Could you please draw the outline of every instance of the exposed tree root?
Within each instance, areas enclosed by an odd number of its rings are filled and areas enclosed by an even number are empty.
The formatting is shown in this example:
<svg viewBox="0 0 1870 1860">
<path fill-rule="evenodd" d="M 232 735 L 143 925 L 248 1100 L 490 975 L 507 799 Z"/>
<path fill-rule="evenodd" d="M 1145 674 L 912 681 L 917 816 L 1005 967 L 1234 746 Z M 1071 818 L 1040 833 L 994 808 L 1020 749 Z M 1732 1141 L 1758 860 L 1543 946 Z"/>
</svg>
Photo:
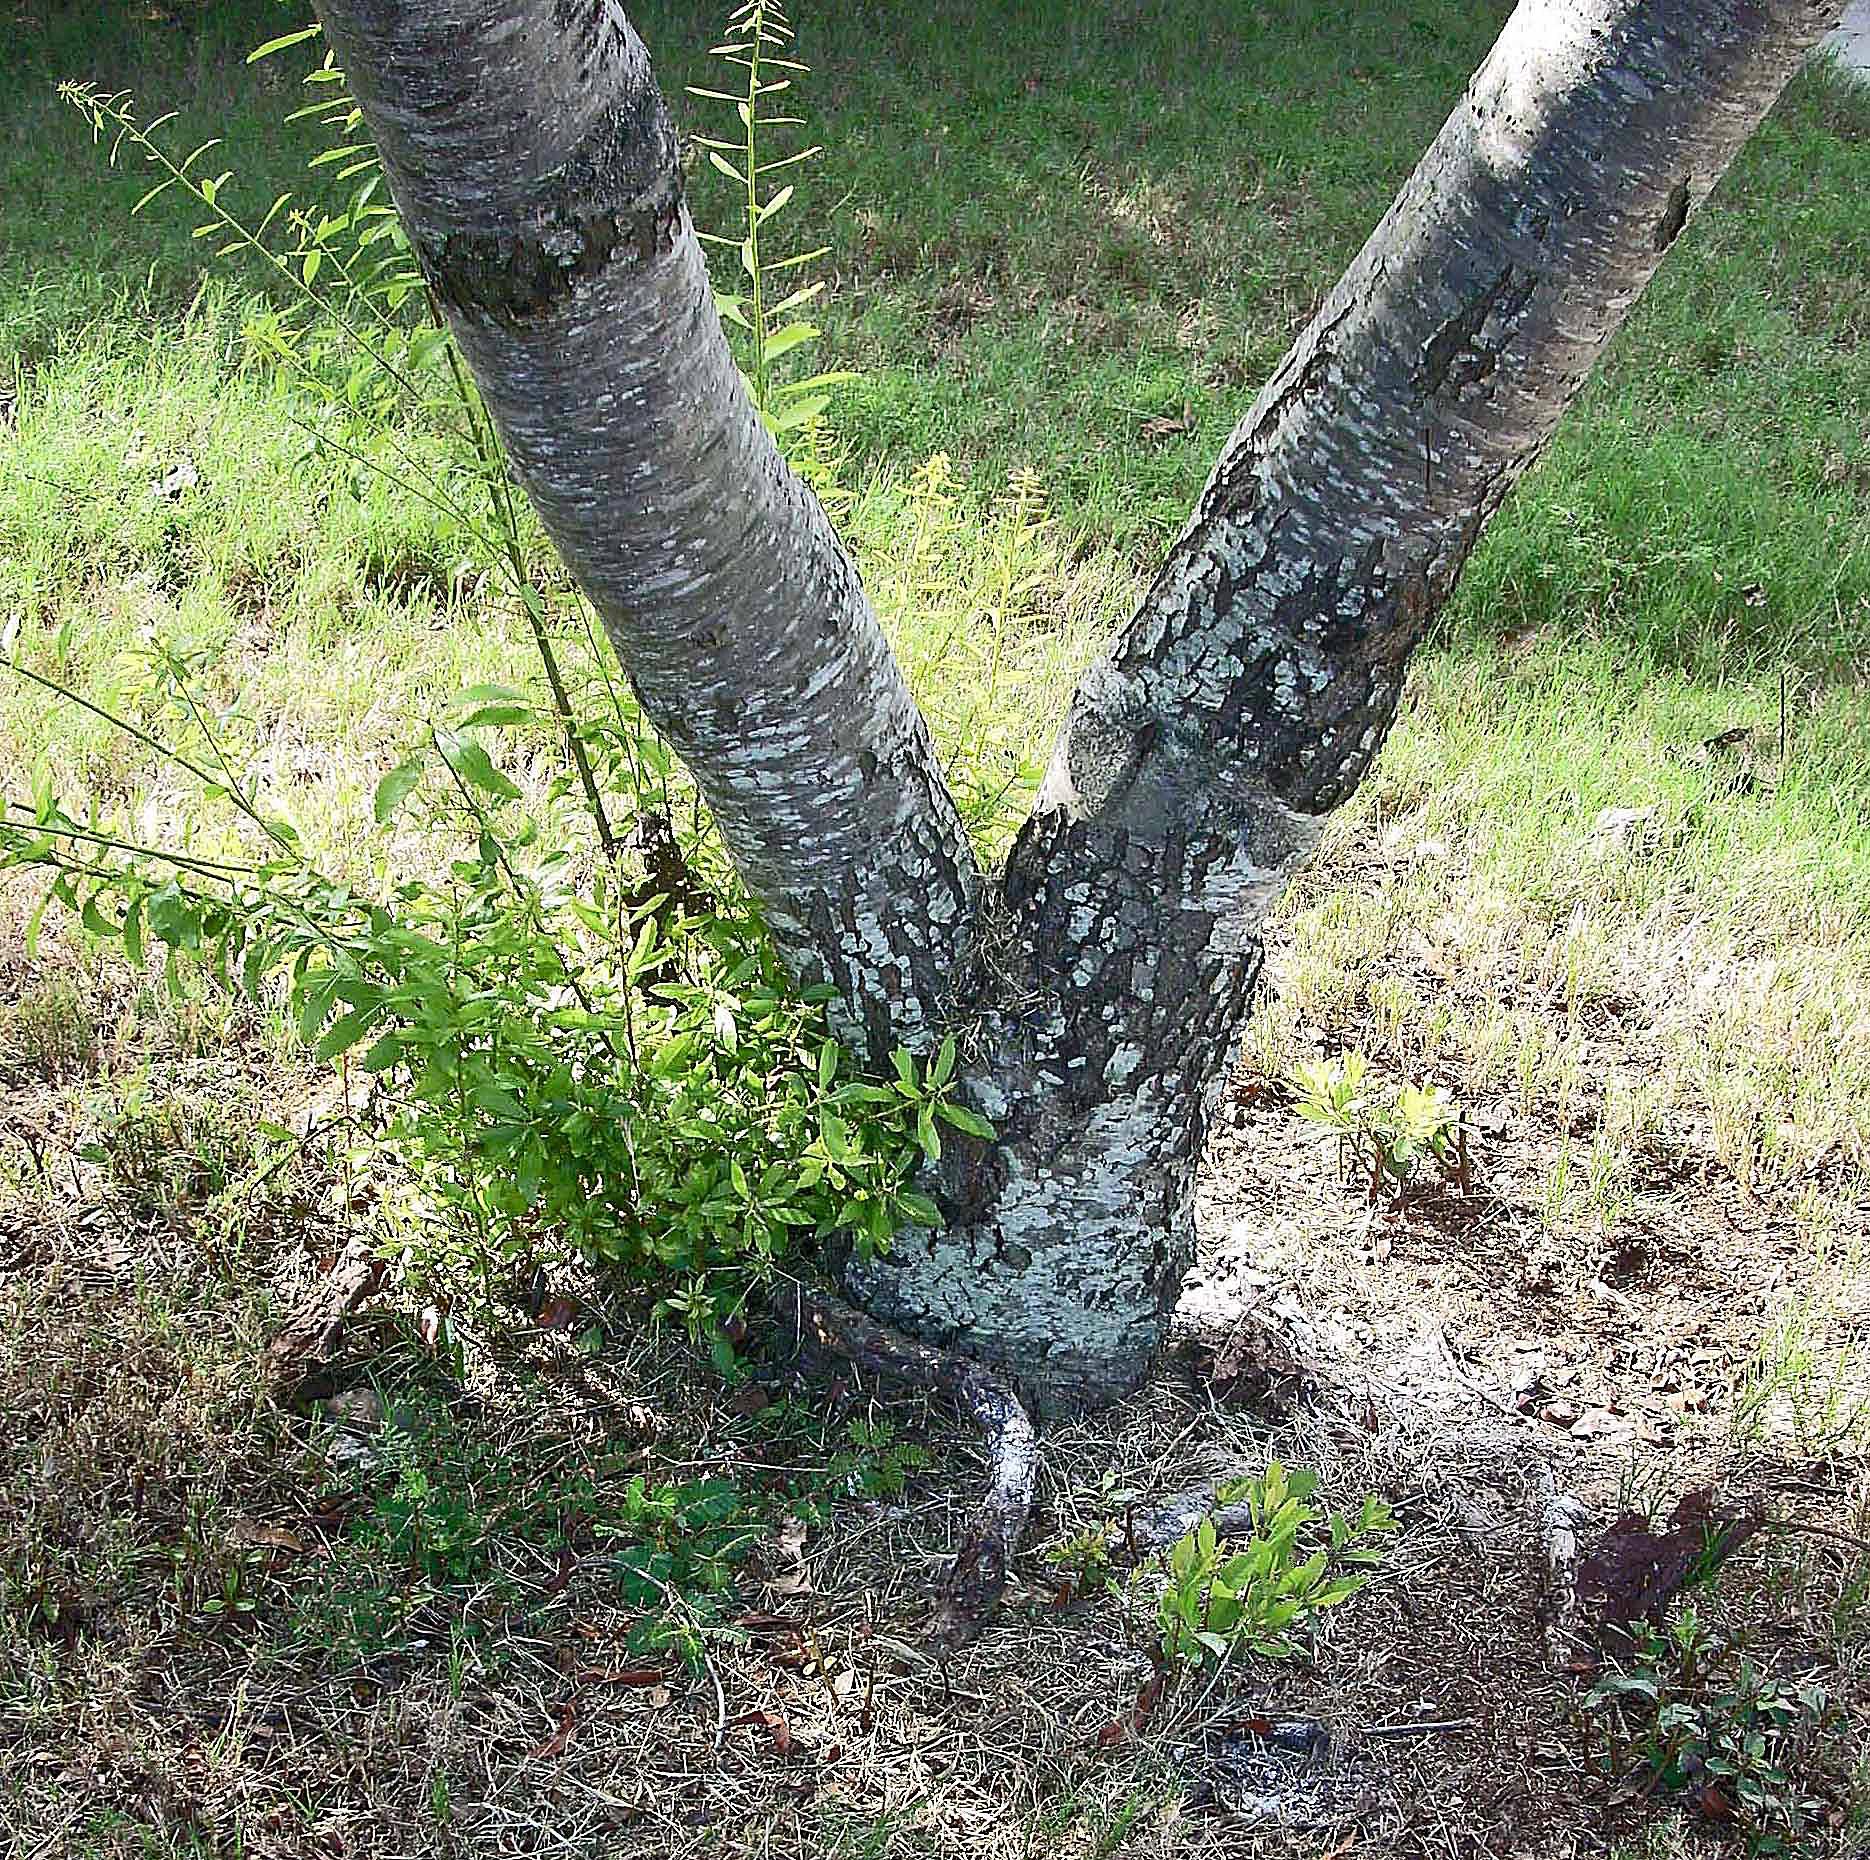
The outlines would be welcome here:
<svg viewBox="0 0 1870 1860">
<path fill-rule="evenodd" d="M 262 1367 L 263 1382 L 276 1399 L 289 1400 L 313 1373 L 324 1366 L 335 1352 L 346 1320 L 381 1284 L 385 1264 L 366 1243 L 355 1239 L 346 1245 L 330 1272 L 296 1308 L 267 1348 Z"/>
<path fill-rule="evenodd" d="M 1591 1517 L 1590 1507 L 1579 1497 L 1559 1488 L 1552 1468 L 1544 1461 L 1536 1461 L 1533 1473 L 1540 1501 L 1539 1522 L 1545 1572 L 1546 1608 L 1545 1634 L 1549 1664 L 1556 1670 L 1564 1670 L 1580 1658 L 1582 1647 L 1579 1623 L 1579 1569 L 1582 1553 L 1581 1534 Z"/>
<path fill-rule="evenodd" d="M 942 1392 L 967 1414 L 984 1435 L 990 1462 L 989 1486 L 936 1593 L 931 1639 L 946 1648 L 969 1645 L 979 1637 L 1006 1587 L 1012 1556 L 1030 1513 L 1037 1465 L 1036 1439 L 1032 1421 L 1011 1386 L 979 1362 L 917 1341 L 822 1291 L 794 1285 L 778 1301 L 800 1335 L 866 1372 Z"/>
</svg>

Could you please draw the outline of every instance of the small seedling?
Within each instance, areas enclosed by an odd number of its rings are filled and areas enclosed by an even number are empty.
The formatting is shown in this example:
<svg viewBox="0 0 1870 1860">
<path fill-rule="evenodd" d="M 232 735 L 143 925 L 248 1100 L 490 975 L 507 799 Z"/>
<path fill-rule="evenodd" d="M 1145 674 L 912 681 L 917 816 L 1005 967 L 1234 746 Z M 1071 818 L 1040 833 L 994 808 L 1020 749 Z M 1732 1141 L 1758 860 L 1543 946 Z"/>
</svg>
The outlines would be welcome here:
<svg viewBox="0 0 1870 1860">
<path fill-rule="evenodd" d="M 1439 1087 L 1406 1084 L 1393 1089 L 1380 1088 L 1371 1081 L 1369 1061 L 1361 1052 L 1348 1051 L 1335 1060 L 1300 1063 L 1290 1073 L 1298 1115 L 1337 1133 L 1340 1167 L 1346 1178 L 1364 1181 L 1372 1204 L 1385 1197 L 1400 1198 L 1425 1162 L 1435 1167 L 1444 1179 L 1466 1193 L 1472 1184 L 1465 1127 L 1452 1097 Z"/>
<path fill-rule="evenodd" d="M 894 1425 L 886 1420 L 853 1419 L 846 1430 L 851 1449 L 834 1454 L 830 1468 L 832 1480 L 853 1495 L 878 1499 L 899 1497 L 905 1489 L 910 1474 L 925 1469 L 930 1457 L 920 1445 L 896 1442 Z"/>
<path fill-rule="evenodd" d="M 1209 1659 L 1224 1660 L 1239 1649 L 1277 1660 L 1300 1652 L 1299 1634 L 1315 1616 L 1352 1598 L 1368 1581 L 1364 1571 L 1379 1560 L 1376 1542 L 1396 1527 L 1389 1507 L 1379 1495 L 1367 1493 L 1357 1513 L 1323 1514 L 1309 1502 L 1316 1489 L 1316 1475 L 1290 1471 L 1274 1460 L 1260 1477 L 1223 1488 L 1217 1497 L 1223 1506 L 1247 1505 L 1252 1535 L 1238 1548 L 1220 1535 L 1210 1517 L 1176 1542 L 1167 1554 L 1168 1582 L 1158 1604 L 1161 1658 L 1168 1669 L 1198 1669 Z M 1322 1520 L 1327 1540 L 1307 1551 L 1302 1542 Z"/>
</svg>

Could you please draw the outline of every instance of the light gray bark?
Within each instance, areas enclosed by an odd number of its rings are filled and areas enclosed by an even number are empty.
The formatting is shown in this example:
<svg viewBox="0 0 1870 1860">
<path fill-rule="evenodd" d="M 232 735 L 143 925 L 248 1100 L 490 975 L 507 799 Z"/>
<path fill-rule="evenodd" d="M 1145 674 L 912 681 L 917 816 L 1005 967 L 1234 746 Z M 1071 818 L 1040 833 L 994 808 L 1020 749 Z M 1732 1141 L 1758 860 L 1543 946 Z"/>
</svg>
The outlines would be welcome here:
<svg viewBox="0 0 1870 1860">
<path fill-rule="evenodd" d="M 682 195 L 677 141 L 640 40 L 614 0 L 317 0 L 318 12 L 375 139 L 400 214 L 544 525 L 599 611 L 645 712 L 695 775 L 738 866 L 796 973 L 837 989 L 843 1030 L 877 1064 L 898 1044 L 927 1045 L 964 965 L 980 876 L 927 734 L 846 555 L 813 495 L 785 466 L 738 382 Z"/>
<path fill-rule="evenodd" d="M 1260 973 L 1262 920 L 1333 807 L 1362 779 L 1394 716 L 1407 659 L 1480 535 L 1660 261 L 1843 0 L 1526 0 L 1384 221 L 1229 440 L 1191 520 L 1138 613 L 1079 690 L 1032 820 L 985 898 L 918 719 L 824 517 L 767 444 L 735 382 L 680 197 L 672 136 L 640 44 L 610 0 L 316 0 L 378 141 L 398 204 L 547 526 L 596 600 L 648 712 L 690 764 L 795 967 L 831 980 L 873 1056 L 953 1016 L 967 1037 L 969 1091 L 1002 1132 L 995 1145 L 953 1144 L 934 1185 L 950 1226 L 846 1274 L 854 1294 L 886 1321 L 1007 1368 L 1046 1411 L 1111 1400 L 1148 1374 L 1190 1254 L 1192 1172 Z"/>
<path fill-rule="evenodd" d="M 1008 862 L 1002 898 L 1018 1003 L 983 1015 L 976 1089 L 1002 1128 L 998 1151 L 943 1184 L 950 1227 L 851 1274 L 853 1292 L 889 1323 L 971 1347 L 1011 1371 L 1048 1410 L 1109 1400 L 1147 1375 L 1191 1254 L 1193 1173 L 1257 983 L 1261 922 L 1334 808 L 1361 781 L 1394 718 L 1408 655 L 1450 592 L 1483 527 L 1531 460 L 1671 244 L 1841 6 L 1786 0 L 1751 6 L 1708 0 L 1526 0 L 1385 218 L 1230 438 L 1186 528 L 1137 614 L 1079 689 L 1035 809 Z"/>
</svg>

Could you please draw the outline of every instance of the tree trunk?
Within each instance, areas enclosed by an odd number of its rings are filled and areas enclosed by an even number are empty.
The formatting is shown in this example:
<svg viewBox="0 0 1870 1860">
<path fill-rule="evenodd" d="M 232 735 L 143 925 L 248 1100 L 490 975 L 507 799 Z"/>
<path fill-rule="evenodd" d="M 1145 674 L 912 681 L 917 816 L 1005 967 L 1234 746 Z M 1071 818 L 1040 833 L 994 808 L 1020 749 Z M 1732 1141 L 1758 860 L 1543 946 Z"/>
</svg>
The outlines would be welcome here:
<svg viewBox="0 0 1870 1860">
<path fill-rule="evenodd" d="M 941 1184 L 948 1229 L 902 1239 L 889 1258 L 846 1274 L 858 1301 L 900 1328 L 964 1345 L 1011 1371 L 1043 1410 L 1071 1409 L 1117 1397 L 1147 1376 L 1192 1254 L 1194 1173 L 1258 983 L 1263 916 L 1374 758 L 1396 713 L 1407 657 L 1451 592 L 1472 547 L 1685 225 L 1838 9 L 1838 5 L 1526 0 L 1372 237 L 1230 437 L 1190 520 L 1137 614 L 1080 686 L 1036 805 L 1003 874 L 1000 972 L 1012 982 L 979 1024 L 973 1086 L 1002 1133 L 995 1152 Z"/>
<path fill-rule="evenodd" d="M 647 713 L 688 762 L 795 969 L 839 989 L 844 1021 L 874 1058 L 951 1020 L 963 1036 L 968 1092 L 1001 1130 L 996 1144 L 952 1143 L 933 1184 L 950 1226 L 845 1274 L 856 1297 L 890 1323 L 1006 1367 L 1047 1412 L 1112 1400 L 1149 1373 L 1191 1253 L 1193 1171 L 1258 981 L 1263 916 L 1376 754 L 1395 714 L 1407 658 L 1477 541 L 1659 262 L 1843 0 L 1525 0 L 1396 203 L 1231 437 L 1190 521 L 1138 613 L 1079 689 L 1036 808 L 998 882 L 983 887 L 917 716 L 823 513 L 784 468 L 739 392 L 680 196 L 674 141 L 641 45 L 612 1 L 571 9 L 553 0 L 316 0 L 380 148 L 399 209 L 546 525 L 599 607 Z"/>
<path fill-rule="evenodd" d="M 690 769 L 795 974 L 836 988 L 843 1032 L 877 1065 L 900 1043 L 927 1044 L 964 969 L 980 875 L 930 740 L 846 554 L 814 496 L 786 467 L 739 384 L 682 195 L 677 140 L 641 42 L 613 0 L 323 0 L 316 8 L 369 126 L 406 229 L 543 523 L 600 614 L 645 713 Z"/>
</svg>

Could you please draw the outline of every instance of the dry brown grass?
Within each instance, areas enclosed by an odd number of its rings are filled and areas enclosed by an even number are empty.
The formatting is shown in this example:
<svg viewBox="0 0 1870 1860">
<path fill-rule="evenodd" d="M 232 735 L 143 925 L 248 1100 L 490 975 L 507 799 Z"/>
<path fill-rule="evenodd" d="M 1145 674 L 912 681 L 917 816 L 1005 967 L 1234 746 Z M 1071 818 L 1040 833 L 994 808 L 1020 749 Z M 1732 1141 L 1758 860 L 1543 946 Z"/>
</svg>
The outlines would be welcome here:
<svg viewBox="0 0 1870 1860">
<path fill-rule="evenodd" d="M 810 1390 L 753 1413 L 595 1285 L 564 1283 L 606 1326 L 605 1352 L 587 1360 L 561 1331 L 486 1336 L 451 1364 L 392 1303 L 354 1328 L 336 1384 L 377 1390 L 376 1473 L 359 1473 L 328 1422 L 262 1402 L 254 1364 L 283 1302 L 314 1281 L 348 1214 L 328 1150 L 245 1192 L 256 1118 L 286 1116 L 313 1084 L 247 1060 L 235 1035 L 97 990 L 95 1065 L 82 1079 L 16 1076 L 9 1096 L 0 1398 L 7 1415 L 0 1803 L 25 1855 L 244 1854 L 260 1860 L 413 1854 L 1030 1856 L 1589 1852 L 1678 1838 L 1674 1811 L 1619 1795 L 1591 1770 L 1574 1677 L 1551 1666 L 1542 1508 L 1553 1479 L 1609 1515 L 1632 1490 L 1668 1497 L 1701 1482 L 1861 1534 L 1870 1497 L 1849 1306 L 1869 1218 L 1860 1177 L 1826 1178 L 1830 1250 L 1811 1251 L 1808 1183 L 1746 1188 L 1692 1135 L 1662 1158 L 1608 1251 L 1580 1210 L 1545 1211 L 1557 1131 L 1543 1093 L 1478 1140 L 1476 1192 L 1371 1213 L 1265 1074 L 1246 1073 L 1204 1189 L 1205 1264 L 1184 1311 L 1193 1334 L 1239 1325 L 1307 1373 L 1258 1410 L 1229 1408 L 1189 1356 L 1119 1411 L 1050 1432 L 1038 1512 L 1005 1621 L 976 1648 L 941 1662 L 920 1645 L 929 1580 L 961 1529 L 975 1477 L 971 1444 L 923 1404 L 874 1389 Z M 1333 1505 L 1384 1492 L 1402 1523 L 1380 1573 L 1295 1665 L 1246 1660 L 1173 1688 L 1141 1729 L 1122 1727 L 1149 1676 L 1151 1589 L 1075 1597 L 1051 1553 L 1143 1498 L 1273 1456 L 1316 1470 Z M 730 1475 L 762 1510 L 762 1540 L 704 1638 L 701 1664 L 635 1652 L 612 1560 L 629 1477 L 660 1482 Z M 1836 1542 L 1760 1539 L 1720 1582 L 1717 1609 L 1787 1669 L 1821 1671 L 1864 1737 L 1870 1688 L 1864 1559 Z M 482 1535 L 466 1565 L 371 1649 L 346 1646 L 334 1597 L 367 1575 L 388 1430 L 435 1442 L 423 1464 Z M 141 1067 L 146 1101 L 201 1165 L 145 1178 L 97 1140 Z M 900 1494 L 868 1495 L 837 1455 L 859 1416 L 882 1416 L 934 1456 Z M 1260 1716 L 1323 1721 L 1338 1753 L 1329 1765 L 1271 1750 L 1247 1728 Z M 10 998 L 38 1000 L 46 975 L 16 967 Z M 252 1613 L 210 1611 L 232 1574 Z M 1378 1021 L 1336 1026 L 1381 1051 Z M 577 1473 L 589 1491 L 568 1510 L 558 1480 Z M 819 1507 L 801 1534 L 788 1491 Z"/>
</svg>

